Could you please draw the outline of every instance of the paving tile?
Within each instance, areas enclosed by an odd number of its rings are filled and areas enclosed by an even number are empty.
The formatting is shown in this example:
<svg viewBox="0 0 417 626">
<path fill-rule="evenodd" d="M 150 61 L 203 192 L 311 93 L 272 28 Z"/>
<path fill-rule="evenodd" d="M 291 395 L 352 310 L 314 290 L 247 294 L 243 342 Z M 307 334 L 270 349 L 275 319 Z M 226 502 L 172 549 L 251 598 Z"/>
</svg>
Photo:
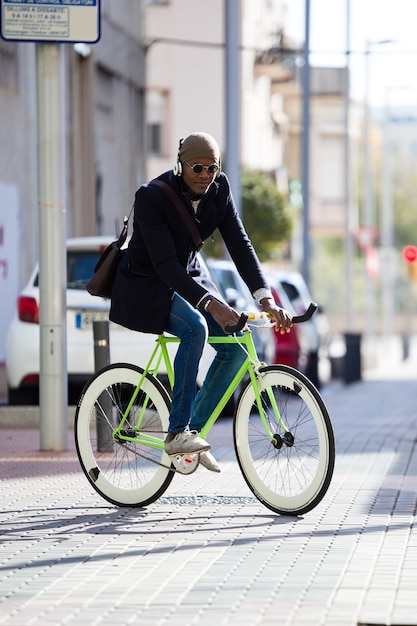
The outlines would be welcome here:
<svg viewBox="0 0 417 626">
<path fill-rule="evenodd" d="M 87 483 L 76 458 L 72 431 L 68 437 L 70 450 L 59 453 L 40 453 L 38 433 L 30 430 L 0 430 L 0 498 L 0 625 L 32 626 L 86 624 L 174 626 L 270 626 L 354 626 L 358 623 L 416 626 L 417 532 L 416 517 L 417 431 L 417 353 L 413 344 L 413 371 L 410 363 L 397 363 L 395 368 L 378 368 L 353 385 L 332 383 L 322 390 L 334 424 L 337 446 L 336 472 L 327 496 L 315 509 L 301 518 L 279 517 L 258 503 L 239 474 L 232 445 L 232 424 L 228 417 L 219 421 L 209 437 L 223 469 L 219 476 L 202 469 L 187 477 L 176 477 L 162 499 L 143 510 L 113 507 L 99 497 Z"/>
</svg>

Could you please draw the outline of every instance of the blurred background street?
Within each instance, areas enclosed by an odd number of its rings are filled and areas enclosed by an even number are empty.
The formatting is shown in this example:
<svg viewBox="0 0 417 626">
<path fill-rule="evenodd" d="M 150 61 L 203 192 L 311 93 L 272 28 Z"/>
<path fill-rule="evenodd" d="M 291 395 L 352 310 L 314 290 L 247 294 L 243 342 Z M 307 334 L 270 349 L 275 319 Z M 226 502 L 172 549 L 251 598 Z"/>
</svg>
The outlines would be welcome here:
<svg viewBox="0 0 417 626">
<path fill-rule="evenodd" d="M 375 363 L 375 345 L 399 336 L 406 357 L 416 327 L 417 235 L 416 209 L 417 135 L 414 26 L 417 16 L 415 0 L 382 3 L 377 0 L 257 0 L 213 0 L 204 17 L 194 0 L 110 0 L 99 4 L 85 0 L 59 14 L 88 15 L 89 28 L 75 40 L 57 37 L 46 1 L 29 0 L 45 16 L 43 33 L 8 1 L 4 10 L 0 48 L 0 106 L 7 113 L 0 120 L 0 353 L 3 398 L 11 405 L 37 405 L 41 385 L 43 408 L 52 422 L 69 400 L 73 405 L 81 388 L 94 370 L 92 322 L 108 316 L 109 301 L 89 296 L 83 288 L 101 248 L 114 238 L 131 206 L 137 187 L 175 165 L 179 139 L 198 129 L 211 133 L 218 141 L 222 152 L 222 167 L 228 177 L 237 206 L 279 300 L 296 312 L 311 298 L 320 305 L 320 324 L 301 329 L 265 359 L 295 363 L 319 386 L 334 377 L 352 382 Z M 111 360 L 133 360 L 132 342 L 123 330 L 110 326 Z M 217 235 L 202 248 L 209 262 L 230 261 Z M 142 362 L 149 338 L 142 336 L 135 347 L 137 360 Z M 224 284 L 232 303 L 242 300 L 237 285 Z M 45 82 L 44 64 L 50 64 L 52 81 Z M 56 343 L 52 352 L 49 348 L 52 327 Z M 51 139 L 42 141 L 46 129 Z"/>
<path fill-rule="evenodd" d="M 0 624 L 13 626 L 46 625 L 261 626 L 417 626 L 417 537 L 416 533 L 417 419 L 417 118 L 416 43 L 417 4 L 416 0 L 213 0 L 209 4 L 190 0 L 51 0 L 1 1 L 0 74 L 0 481 Z M 102 249 L 118 235 L 139 186 L 176 165 L 179 139 L 195 131 L 206 131 L 217 139 L 236 204 L 267 275 L 276 300 L 294 315 L 302 312 L 313 299 L 320 307 L 313 319 L 277 342 L 269 329 L 253 330 L 262 359 L 300 368 L 321 390 L 334 424 L 337 450 L 335 476 L 323 502 L 303 518 L 276 517 L 255 499 L 240 476 L 234 455 L 230 414 L 220 419 L 209 437 L 223 472 L 215 475 L 201 468 L 188 477 L 176 477 L 163 497 L 147 509 L 113 508 L 90 489 L 77 460 L 72 427 L 77 399 L 85 382 L 106 360 L 144 363 L 155 339 L 107 323 L 110 301 L 90 296 L 84 289 Z M 241 311 L 256 307 L 216 233 L 204 246 L 202 259 L 227 301 Z M 98 350 L 97 327 L 109 329 L 109 351 Z M 201 377 L 211 357 L 205 353 Z"/>
</svg>

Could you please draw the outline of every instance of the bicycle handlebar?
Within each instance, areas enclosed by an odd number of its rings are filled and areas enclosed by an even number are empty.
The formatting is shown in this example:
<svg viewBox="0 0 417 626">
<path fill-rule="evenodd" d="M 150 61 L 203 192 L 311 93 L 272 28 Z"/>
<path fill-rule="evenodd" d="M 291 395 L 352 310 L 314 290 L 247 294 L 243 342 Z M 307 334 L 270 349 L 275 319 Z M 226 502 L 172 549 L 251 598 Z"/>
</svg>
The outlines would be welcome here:
<svg viewBox="0 0 417 626">
<path fill-rule="evenodd" d="M 228 334 L 233 334 L 243 329 L 249 319 L 255 319 L 258 317 L 270 317 L 269 315 L 261 311 L 258 315 L 254 313 L 242 313 L 237 324 L 233 325 L 227 325 L 225 328 L 225 332 Z M 317 303 L 311 302 L 309 306 L 305 312 L 301 315 L 295 316 L 292 318 L 292 322 L 296 324 L 298 323 L 302 323 L 309 320 L 314 314 L 318 307 Z"/>
<path fill-rule="evenodd" d="M 228 334 L 233 334 L 243 329 L 247 322 L 249 318 L 249 315 L 243 312 L 240 316 L 239 321 L 234 325 L 226 325 L 225 328 L 225 332 Z"/>
<path fill-rule="evenodd" d="M 317 310 L 318 306 L 315 302 L 311 302 L 304 314 L 296 316 L 292 319 L 293 323 L 302 323 L 309 320 Z"/>
</svg>

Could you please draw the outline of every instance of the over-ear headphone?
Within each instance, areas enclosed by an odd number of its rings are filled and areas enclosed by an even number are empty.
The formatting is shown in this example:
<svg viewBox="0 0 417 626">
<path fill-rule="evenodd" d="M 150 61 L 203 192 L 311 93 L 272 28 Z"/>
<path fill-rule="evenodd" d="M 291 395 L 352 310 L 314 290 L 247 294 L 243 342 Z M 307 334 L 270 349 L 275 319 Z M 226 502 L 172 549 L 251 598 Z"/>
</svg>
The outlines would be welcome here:
<svg viewBox="0 0 417 626">
<path fill-rule="evenodd" d="M 182 164 L 179 158 L 174 166 L 173 171 L 174 175 L 180 177 L 182 174 Z"/>
<path fill-rule="evenodd" d="M 182 164 L 180 160 L 180 156 L 179 154 L 184 138 L 181 138 L 179 141 L 177 160 L 176 164 L 174 165 L 173 172 L 175 176 L 180 177 L 182 174 Z"/>
<path fill-rule="evenodd" d="M 178 152 L 177 157 L 177 161 L 174 166 L 173 168 L 173 172 L 175 176 L 179 177 L 182 175 L 183 171 L 182 163 L 180 159 L 180 153 L 182 145 L 185 139 L 183 137 L 179 142 Z M 221 172 L 221 161 L 219 157 L 219 161 L 218 166 L 219 168 L 216 174 L 216 178 L 220 176 Z"/>
</svg>

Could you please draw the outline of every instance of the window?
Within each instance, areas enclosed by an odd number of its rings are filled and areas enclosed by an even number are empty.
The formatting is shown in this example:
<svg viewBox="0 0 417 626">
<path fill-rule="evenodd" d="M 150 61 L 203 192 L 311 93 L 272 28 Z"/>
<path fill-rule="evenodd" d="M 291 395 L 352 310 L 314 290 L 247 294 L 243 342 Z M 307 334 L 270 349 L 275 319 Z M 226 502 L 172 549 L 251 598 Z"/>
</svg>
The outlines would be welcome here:
<svg viewBox="0 0 417 626">
<path fill-rule="evenodd" d="M 147 95 L 147 138 L 148 154 L 155 156 L 163 156 L 165 152 L 165 137 L 166 121 L 168 118 L 167 109 L 168 111 L 168 98 L 166 92 L 154 90 L 150 90 Z"/>
<path fill-rule="evenodd" d="M 161 130 L 160 124 L 156 123 L 148 124 L 148 151 L 152 154 L 160 155 L 162 153 Z"/>
</svg>

